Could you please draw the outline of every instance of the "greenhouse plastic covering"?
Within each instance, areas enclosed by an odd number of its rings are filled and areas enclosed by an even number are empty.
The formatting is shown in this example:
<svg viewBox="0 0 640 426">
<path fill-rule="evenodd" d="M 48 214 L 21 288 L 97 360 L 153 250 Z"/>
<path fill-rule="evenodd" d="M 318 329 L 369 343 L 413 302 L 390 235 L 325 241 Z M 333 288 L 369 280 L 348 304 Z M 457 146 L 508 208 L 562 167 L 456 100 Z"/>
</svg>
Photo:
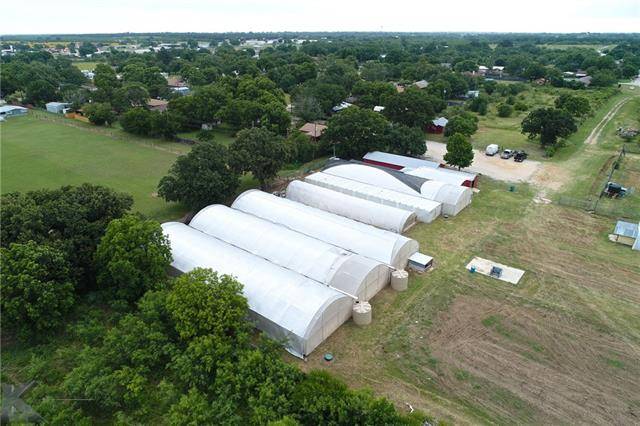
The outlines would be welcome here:
<svg viewBox="0 0 640 426">
<path fill-rule="evenodd" d="M 212 205 L 201 210 L 192 220 L 189 225 L 196 229 L 234 246 L 242 249 L 282 267 L 286 268 L 339 290 L 360 300 L 367 301 L 388 283 L 390 271 L 388 267 L 376 261 L 353 253 L 247 213 L 221 205 Z"/>
<path fill-rule="evenodd" d="M 231 207 L 287 227 L 298 232 L 345 249 L 402 270 L 406 265 L 409 257 L 420 248 L 416 241 L 395 233 L 376 228 L 356 221 L 266 193 L 256 190 L 250 190 L 240 194 Z"/>
<path fill-rule="evenodd" d="M 409 175 L 407 176 L 400 172 L 391 170 L 387 171 L 377 167 L 354 163 L 338 163 L 337 165 L 326 168 L 322 172 L 329 174 L 408 194 L 421 196 L 428 199 L 442 203 L 442 214 L 455 215 L 471 203 L 472 195 L 472 190 L 469 188 L 432 180 L 428 181 L 424 179 Z"/>
<path fill-rule="evenodd" d="M 297 356 L 303 357 L 307 355 L 350 317 L 353 303 L 351 298 L 329 287 L 228 244 L 181 223 L 170 222 L 162 225 L 163 231 L 169 240 L 173 259 L 172 266 L 180 272 L 188 272 L 196 268 L 209 268 L 221 274 L 232 275 L 243 285 L 243 293 L 247 299 L 251 315 L 258 328 L 277 340 L 284 340 L 287 350 Z"/>
<path fill-rule="evenodd" d="M 451 170 L 440 168 L 437 169 L 425 167 L 413 169 L 403 169 L 402 172 L 413 176 L 420 177 L 429 180 L 434 180 L 454 185 L 463 186 L 466 182 L 473 181 L 475 177 L 471 176 Z"/>
<path fill-rule="evenodd" d="M 420 222 L 429 223 L 433 221 L 440 215 L 442 206 L 441 203 L 417 195 L 411 195 L 401 192 L 391 190 L 336 176 L 321 172 L 317 172 L 310 175 L 305 178 L 306 182 L 333 190 L 341 192 L 378 203 L 395 207 L 415 213 L 417 218 Z"/>
<path fill-rule="evenodd" d="M 294 201 L 367 224 L 401 234 L 415 224 L 416 217 L 414 212 L 382 204 L 323 187 L 300 181 L 293 181 L 287 186 L 286 197 Z"/>
</svg>

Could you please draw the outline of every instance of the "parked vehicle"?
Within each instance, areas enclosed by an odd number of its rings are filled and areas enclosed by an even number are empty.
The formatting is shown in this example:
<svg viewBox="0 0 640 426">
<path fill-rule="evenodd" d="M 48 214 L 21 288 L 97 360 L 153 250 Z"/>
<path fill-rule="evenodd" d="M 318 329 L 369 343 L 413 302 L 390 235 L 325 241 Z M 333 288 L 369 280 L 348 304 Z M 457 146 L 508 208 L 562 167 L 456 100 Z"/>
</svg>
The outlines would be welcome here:
<svg viewBox="0 0 640 426">
<path fill-rule="evenodd" d="M 614 182 L 608 182 L 603 192 L 605 196 L 606 195 L 613 198 L 620 198 L 625 196 L 628 192 L 628 188 L 623 187 L 619 184 Z"/>
<path fill-rule="evenodd" d="M 513 154 L 514 161 L 517 162 L 523 162 L 528 156 L 528 155 L 525 151 L 519 150 Z"/>
<path fill-rule="evenodd" d="M 514 156 L 514 151 L 509 149 L 506 149 L 501 153 L 500 158 L 505 159 L 509 159 Z"/>
<path fill-rule="evenodd" d="M 493 156 L 499 152 L 499 146 L 496 144 L 491 144 L 487 146 L 485 150 L 485 154 L 488 156 Z"/>
</svg>

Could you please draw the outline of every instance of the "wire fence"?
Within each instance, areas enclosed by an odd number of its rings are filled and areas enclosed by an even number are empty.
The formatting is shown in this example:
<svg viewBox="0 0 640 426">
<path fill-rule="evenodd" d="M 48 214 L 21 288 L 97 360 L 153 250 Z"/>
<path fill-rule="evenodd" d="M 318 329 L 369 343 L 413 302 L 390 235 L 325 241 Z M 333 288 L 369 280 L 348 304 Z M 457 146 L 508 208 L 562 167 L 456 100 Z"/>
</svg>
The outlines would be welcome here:
<svg viewBox="0 0 640 426">
<path fill-rule="evenodd" d="M 581 209 L 597 215 L 614 218 L 623 218 L 640 221 L 640 210 L 636 206 L 630 205 L 622 204 L 620 199 L 606 197 L 606 190 L 607 184 L 615 179 L 621 178 L 625 181 L 625 176 L 629 173 L 638 173 L 640 170 L 628 162 L 625 162 L 623 167 L 623 161 L 628 154 L 640 154 L 640 144 L 628 143 L 622 146 L 617 158 L 612 162 L 611 167 L 605 180 L 599 189 L 599 193 L 590 195 L 585 198 L 580 198 L 565 196 L 559 197 L 558 204 Z M 628 188 L 625 197 L 636 196 L 637 188 Z"/>
</svg>

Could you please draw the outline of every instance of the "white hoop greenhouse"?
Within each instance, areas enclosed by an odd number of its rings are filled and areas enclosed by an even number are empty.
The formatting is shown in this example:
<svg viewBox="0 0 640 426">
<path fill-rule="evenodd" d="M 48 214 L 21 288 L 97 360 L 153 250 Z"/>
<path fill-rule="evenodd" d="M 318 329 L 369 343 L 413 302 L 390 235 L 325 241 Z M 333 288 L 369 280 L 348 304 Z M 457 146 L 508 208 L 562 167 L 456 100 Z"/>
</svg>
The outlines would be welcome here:
<svg viewBox="0 0 640 426">
<path fill-rule="evenodd" d="M 351 298 L 329 287 L 289 270 L 276 265 L 181 223 L 170 222 L 162 225 L 163 231 L 170 241 L 173 259 L 172 266 L 181 272 L 188 272 L 196 268 L 210 268 L 221 274 L 234 275 L 243 286 L 243 293 L 247 299 L 252 318 L 258 327 L 276 340 L 284 340 L 288 351 L 301 358 L 307 355 L 350 317 L 353 304 Z"/>
<path fill-rule="evenodd" d="M 413 212 L 363 199 L 324 187 L 314 185 L 300 181 L 293 181 L 287 186 L 286 197 L 291 200 L 370 225 L 393 232 L 402 233 L 415 224 L 417 216 Z"/>
<path fill-rule="evenodd" d="M 339 163 L 323 170 L 323 172 L 332 175 L 412 195 L 417 195 L 438 202 L 442 203 L 442 214 L 455 215 L 471 203 L 473 191 L 469 188 L 431 180 L 432 181 L 391 170 L 383 170 L 377 167 L 354 163 Z"/>
<path fill-rule="evenodd" d="M 442 207 L 441 203 L 417 195 L 411 195 L 401 192 L 395 191 L 332 175 L 321 172 L 317 172 L 310 175 L 305 178 L 306 181 L 312 184 L 351 195 L 378 203 L 395 207 L 415 213 L 417 218 L 420 222 L 429 223 L 436 219 L 440 215 Z"/>
<path fill-rule="evenodd" d="M 244 212 L 221 205 L 212 205 L 203 209 L 192 219 L 189 226 L 278 265 L 330 286 L 364 301 L 369 300 L 389 282 L 389 268 L 381 263 L 345 250 Z"/>
<path fill-rule="evenodd" d="M 237 197 L 231 207 L 287 227 L 293 230 L 336 246 L 349 250 L 398 269 L 403 269 L 407 264 L 409 257 L 418 251 L 419 247 L 417 242 L 406 237 L 311 207 L 256 190 L 249 190 Z"/>
</svg>

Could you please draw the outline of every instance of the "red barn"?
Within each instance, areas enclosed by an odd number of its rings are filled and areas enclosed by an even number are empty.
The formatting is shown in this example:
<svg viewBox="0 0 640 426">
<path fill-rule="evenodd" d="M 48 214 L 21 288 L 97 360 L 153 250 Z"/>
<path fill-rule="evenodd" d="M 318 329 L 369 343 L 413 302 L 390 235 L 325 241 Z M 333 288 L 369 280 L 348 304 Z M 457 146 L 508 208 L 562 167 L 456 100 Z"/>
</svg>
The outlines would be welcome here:
<svg viewBox="0 0 640 426">
<path fill-rule="evenodd" d="M 427 127 L 427 132 L 431 133 L 435 133 L 439 134 L 443 133 L 448 121 L 445 117 L 440 117 L 431 121 L 433 122 L 428 126 Z"/>
</svg>

